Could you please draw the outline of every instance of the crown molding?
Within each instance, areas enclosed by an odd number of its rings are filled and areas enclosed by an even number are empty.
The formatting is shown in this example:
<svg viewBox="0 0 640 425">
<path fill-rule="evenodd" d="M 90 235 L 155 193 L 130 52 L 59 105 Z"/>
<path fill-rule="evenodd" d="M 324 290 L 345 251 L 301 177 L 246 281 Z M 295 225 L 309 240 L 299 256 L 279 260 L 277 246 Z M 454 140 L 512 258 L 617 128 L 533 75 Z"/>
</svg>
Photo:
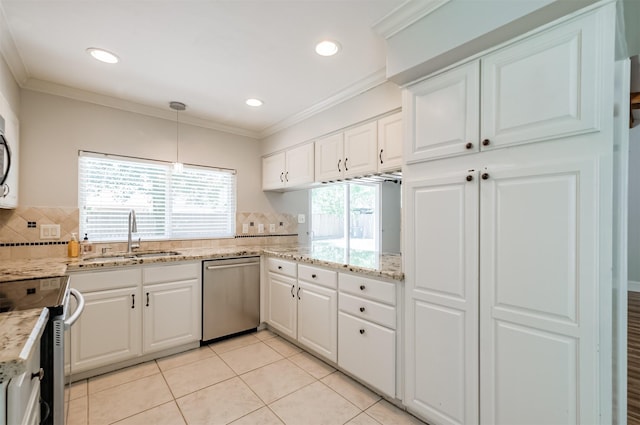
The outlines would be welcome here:
<svg viewBox="0 0 640 425">
<path fill-rule="evenodd" d="M 169 110 L 146 105 L 109 96 L 41 80 L 29 78 L 22 88 L 34 91 L 68 98 L 95 104 L 125 111 L 162 119 L 175 120 L 175 113 Z M 205 119 L 184 114 L 180 119 L 181 123 L 252 138 L 258 139 L 262 136 L 259 133 L 238 127 L 230 126 L 218 123 Z"/>
<path fill-rule="evenodd" d="M 452 0 L 409 0 L 399 6 L 373 25 L 373 30 L 386 39 L 388 39 L 439 8 Z"/>
<path fill-rule="evenodd" d="M 29 78 L 29 73 L 18 51 L 8 25 L 2 4 L 0 2 L 0 54 L 2 55 L 18 85 L 22 87 Z"/>
<path fill-rule="evenodd" d="M 331 108 L 356 96 L 387 82 L 386 73 L 386 69 L 383 68 L 379 70 L 320 102 L 273 125 L 266 128 L 260 133 L 260 137 L 263 139 L 309 118 L 321 112 Z"/>
</svg>

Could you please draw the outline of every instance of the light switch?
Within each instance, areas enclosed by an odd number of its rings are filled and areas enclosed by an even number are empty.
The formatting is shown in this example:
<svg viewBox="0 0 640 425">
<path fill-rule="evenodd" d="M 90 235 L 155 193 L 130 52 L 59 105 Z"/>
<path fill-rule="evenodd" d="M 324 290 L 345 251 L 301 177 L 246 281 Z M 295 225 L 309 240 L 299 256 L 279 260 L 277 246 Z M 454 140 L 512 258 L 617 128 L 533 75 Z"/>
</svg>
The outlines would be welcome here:
<svg viewBox="0 0 640 425">
<path fill-rule="evenodd" d="M 40 224 L 40 239 L 60 239 L 60 224 Z"/>
<path fill-rule="evenodd" d="M 298 223 L 301 224 L 305 223 L 306 219 L 305 214 L 301 214 L 303 213 L 299 214 L 298 215 Z"/>
<path fill-rule="evenodd" d="M 258 233 L 262 234 L 263 232 L 264 234 L 264 224 L 260 223 L 259 225 L 258 223 Z"/>
<path fill-rule="evenodd" d="M 276 227 L 275 224 L 269 224 L 269 232 L 271 233 L 275 232 Z"/>
<path fill-rule="evenodd" d="M 242 225 L 242 233 L 245 234 L 249 232 L 249 225 L 246 223 Z"/>
</svg>

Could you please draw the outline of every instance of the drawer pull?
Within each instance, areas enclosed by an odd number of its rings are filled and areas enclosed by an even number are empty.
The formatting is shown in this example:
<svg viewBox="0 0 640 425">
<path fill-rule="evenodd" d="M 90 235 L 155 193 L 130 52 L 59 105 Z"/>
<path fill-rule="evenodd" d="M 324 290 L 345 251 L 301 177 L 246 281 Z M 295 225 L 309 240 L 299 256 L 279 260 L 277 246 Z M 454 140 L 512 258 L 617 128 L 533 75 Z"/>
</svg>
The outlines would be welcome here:
<svg viewBox="0 0 640 425">
<path fill-rule="evenodd" d="M 365 284 L 364 286 L 363 284 L 359 286 L 360 290 L 363 290 L 361 291 L 365 290 L 366 286 L 365 288 Z"/>
<path fill-rule="evenodd" d="M 312 277 L 314 279 L 318 278 L 317 277 L 317 275 L 316 274 L 312 274 L 311 278 Z"/>
<path fill-rule="evenodd" d="M 149 307 L 149 292 L 147 292 L 146 295 L 146 307 Z"/>
<path fill-rule="evenodd" d="M 360 329 L 359 332 L 361 335 L 365 333 L 365 329 Z"/>
<path fill-rule="evenodd" d="M 365 307 L 361 307 L 359 308 L 360 312 L 364 312 L 365 311 Z"/>
<path fill-rule="evenodd" d="M 295 285 L 292 285 L 291 290 L 291 294 L 293 298 L 295 298 L 294 289 Z"/>
<path fill-rule="evenodd" d="M 131 295 L 132 299 L 132 303 L 131 308 L 134 309 L 135 307 L 135 294 L 133 294 Z"/>
<path fill-rule="evenodd" d="M 299 287 L 298 286 L 297 292 L 297 296 L 298 300 L 301 300 L 299 293 L 301 288 Z"/>
</svg>

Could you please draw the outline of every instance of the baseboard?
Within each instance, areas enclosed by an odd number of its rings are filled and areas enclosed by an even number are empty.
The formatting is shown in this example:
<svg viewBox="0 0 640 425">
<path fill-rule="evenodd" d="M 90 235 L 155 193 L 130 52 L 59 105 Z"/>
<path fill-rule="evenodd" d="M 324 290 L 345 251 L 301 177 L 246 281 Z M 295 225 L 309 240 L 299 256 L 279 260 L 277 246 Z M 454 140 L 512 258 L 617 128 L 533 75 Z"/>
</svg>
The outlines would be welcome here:
<svg viewBox="0 0 640 425">
<path fill-rule="evenodd" d="M 628 291 L 636 292 L 640 292 L 640 282 L 630 280 L 629 282 L 628 280 Z"/>
</svg>

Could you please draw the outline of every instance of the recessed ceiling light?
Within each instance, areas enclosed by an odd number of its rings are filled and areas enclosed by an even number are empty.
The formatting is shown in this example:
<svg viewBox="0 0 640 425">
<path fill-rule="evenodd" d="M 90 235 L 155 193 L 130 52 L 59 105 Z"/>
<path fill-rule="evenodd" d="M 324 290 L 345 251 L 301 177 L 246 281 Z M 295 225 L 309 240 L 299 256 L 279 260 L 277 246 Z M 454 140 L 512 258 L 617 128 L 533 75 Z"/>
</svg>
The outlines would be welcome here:
<svg viewBox="0 0 640 425">
<path fill-rule="evenodd" d="M 316 53 L 322 56 L 330 56 L 334 55 L 339 51 L 340 47 L 339 43 L 329 40 L 324 40 L 316 45 L 315 49 Z"/>
<path fill-rule="evenodd" d="M 93 57 L 98 60 L 105 63 L 114 64 L 119 62 L 119 57 L 114 54 L 103 49 L 95 48 L 88 48 L 86 51 Z"/>
<path fill-rule="evenodd" d="M 263 101 L 260 100 L 255 98 L 249 98 L 251 99 L 247 99 L 245 103 L 250 106 L 257 107 L 261 106 L 263 105 Z"/>
</svg>

